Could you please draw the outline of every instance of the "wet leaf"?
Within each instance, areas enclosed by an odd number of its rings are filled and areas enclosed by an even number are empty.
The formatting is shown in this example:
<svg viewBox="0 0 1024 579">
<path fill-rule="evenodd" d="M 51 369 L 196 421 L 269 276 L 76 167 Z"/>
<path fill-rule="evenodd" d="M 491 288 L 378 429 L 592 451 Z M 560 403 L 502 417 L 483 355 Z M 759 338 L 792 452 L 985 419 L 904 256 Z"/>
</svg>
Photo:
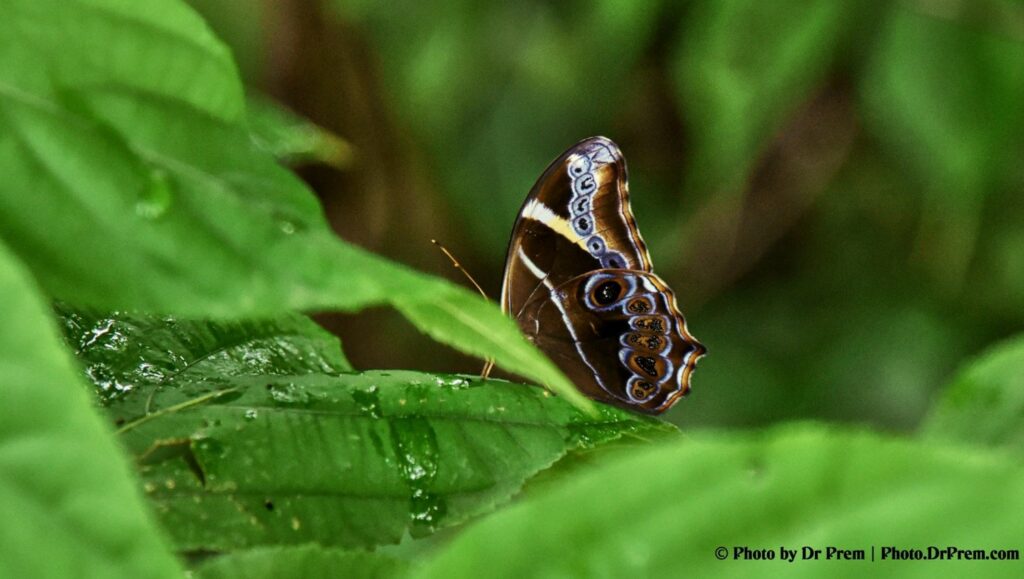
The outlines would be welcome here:
<svg viewBox="0 0 1024 579">
<path fill-rule="evenodd" d="M 180 577 L 180 570 L 151 520 L 120 447 L 93 407 L 86 387 L 60 343 L 54 324 L 25 268 L 0 243 L 0 387 L 0 504 L 4 505 L 0 525 L 0 577 Z"/>
<path fill-rule="evenodd" d="M 224 380 L 177 385 L 150 393 L 139 390 L 107 408 L 122 425 L 123 438 L 140 460 L 145 487 L 161 520 L 183 550 L 222 550 L 255 545 L 317 542 L 328 545 L 365 547 L 397 542 L 407 530 L 419 537 L 491 510 L 514 494 L 526 480 L 571 451 L 626 436 L 646 439 L 672 433 L 667 425 L 608 408 L 594 419 L 536 388 L 499 381 L 483 382 L 473 377 L 402 372 L 369 372 L 360 374 L 283 376 L 242 376 Z"/>
<path fill-rule="evenodd" d="M 353 369 L 342 353 L 338 339 L 304 316 L 295 314 L 271 320 L 232 322 L 182 320 L 171 317 L 151 317 L 78 310 L 61 303 L 56 309 L 62 320 L 65 340 L 84 365 L 86 374 L 95 386 L 101 401 L 110 402 L 139 389 L 154 389 L 181 382 L 253 374 L 299 375 L 306 373 L 336 374 Z"/>
<path fill-rule="evenodd" d="M 335 340 L 301 319 L 233 325 L 77 313 L 63 308 L 66 337 L 76 348 L 123 440 L 139 462 L 145 490 L 155 505 L 159 518 L 182 550 L 226 550 L 257 545 L 316 543 L 361 548 L 398 541 L 407 531 L 418 537 L 490 510 L 517 492 L 526 480 L 572 451 L 626 438 L 641 441 L 673 435 L 675 427 L 605 406 L 593 417 L 539 388 L 470 376 L 424 374 L 407 371 L 346 373 Z M 99 363 L 108 370 L 101 381 L 95 369 Z"/>
</svg>

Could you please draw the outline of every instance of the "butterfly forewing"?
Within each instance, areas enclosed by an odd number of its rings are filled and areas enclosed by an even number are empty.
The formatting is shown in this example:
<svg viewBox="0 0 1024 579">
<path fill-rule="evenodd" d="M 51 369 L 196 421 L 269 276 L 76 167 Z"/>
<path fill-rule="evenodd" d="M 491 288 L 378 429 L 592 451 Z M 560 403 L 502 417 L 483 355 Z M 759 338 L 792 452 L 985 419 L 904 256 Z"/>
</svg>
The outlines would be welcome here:
<svg viewBox="0 0 1024 579">
<path fill-rule="evenodd" d="M 629 206 L 626 164 L 617 146 L 607 138 L 595 137 L 580 142 L 564 153 L 551 164 L 536 183 L 521 210 L 514 227 L 507 257 L 502 296 L 502 308 L 515 317 L 526 302 L 546 285 L 557 286 L 580 274 L 597 269 L 610 268 L 650 271 L 650 259 Z"/>
<path fill-rule="evenodd" d="M 608 139 L 596 137 L 579 142 L 553 162 L 534 185 L 515 223 L 507 257 L 501 307 L 515 319 L 524 333 L 568 375 L 582 392 L 595 399 L 650 413 L 661 413 L 689 390 L 690 375 L 705 350 L 689 333 L 671 290 L 651 269 L 651 261 L 630 209 L 626 164 L 617 146 Z"/>
</svg>

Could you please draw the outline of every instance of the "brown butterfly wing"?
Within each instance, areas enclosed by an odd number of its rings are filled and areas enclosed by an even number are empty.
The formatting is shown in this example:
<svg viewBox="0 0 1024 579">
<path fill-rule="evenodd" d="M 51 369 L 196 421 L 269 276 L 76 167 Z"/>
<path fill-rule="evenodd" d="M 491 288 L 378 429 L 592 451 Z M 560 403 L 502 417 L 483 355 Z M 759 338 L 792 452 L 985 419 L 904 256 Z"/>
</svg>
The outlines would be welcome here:
<svg viewBox="0 0 1024 579">
<path fill-rule="evenodd" d="M 691 372 L 706 350 L 688 332 L 670 289 L 652 272 L 650 259 L 630 209 L 626 164 L 616 144 L 602 137 L 589 138 L 573 146 L 551 164 L 534 185 L 521 210 L 514 227 L 508 253 L 502 292 L 502 308 L 516 320 L 524 333 L 554 361 L 586 395 L 605 402 L 650 413 L 662 413 L 688 391 Z"/>
<path fill-rule="evenodd" d="M 676 307 L 674 294 L 657 275 L 640 271 L 601 269 L 578 276 L 548 291 L 538 293 L 524 307 L 519 322 L 528 338 L 549 355 L 587 396 L 605 402 L 650 413 L 662 413 L 689 390 L 690 377 L 698 360 L 706 349 L 689 334 L 684 319 Z"/>
<path fill-rule="evenodd" d="M 526 303 L 539 293 L 546 293 L 545 286 L 558 286 L 583 273 L 604 268 L 651 271 L 651 264 L 645 244 L 639 234 L 629 205 L 626 164 L 617 146 L 605 137 L 592 137 L 574 145 L 551 164 L 537 181 L 526 200 L 514 226 L 507 256 L 502 293 L 502 308 L 514 317 L 518 316 Z"/>
</svg>

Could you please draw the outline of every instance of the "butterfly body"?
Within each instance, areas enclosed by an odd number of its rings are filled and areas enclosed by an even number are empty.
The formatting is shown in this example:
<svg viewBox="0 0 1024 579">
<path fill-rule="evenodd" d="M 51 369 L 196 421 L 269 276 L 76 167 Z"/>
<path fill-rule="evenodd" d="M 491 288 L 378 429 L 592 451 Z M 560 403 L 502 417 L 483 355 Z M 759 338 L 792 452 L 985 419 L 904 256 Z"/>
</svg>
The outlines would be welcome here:
<svg viewBox="0 0 1024 579">
<path fill-rule="evenodd" d="M 629 206 L 626 166 L 618 147 L 608 139 L 596 136 L 578 143 L 556 159 L 540 177 L 524 204 L 514 227 L 506 263 L 501 307 L 517 321 L 522 331 L 566 373 L 583 393 L 598 400 L 648 413 L 661 413 L 688 392 L 691 373 L 706 349 L 690 335 L 676 304 L 674 293 L 652 270 L 650 258 Z"/>
</svg>

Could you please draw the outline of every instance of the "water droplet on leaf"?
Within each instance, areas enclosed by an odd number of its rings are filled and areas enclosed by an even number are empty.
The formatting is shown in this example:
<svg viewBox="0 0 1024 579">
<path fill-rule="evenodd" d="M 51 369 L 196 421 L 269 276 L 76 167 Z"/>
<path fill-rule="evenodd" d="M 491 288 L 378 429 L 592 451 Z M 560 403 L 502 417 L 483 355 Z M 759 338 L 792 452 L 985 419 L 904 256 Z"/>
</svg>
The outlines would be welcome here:
<svg viewBox="0 0 1024 579">
<path fill-rule="evenodd" d="M 173 194 L 171 183 L 165 171 L 159 169 L 155 169 L 150 172 L 148 184 L 141 194 L 136 204 L 136 213 L 141 217 L 148 220 L 157 219 L 164 215 L 172 204 Z"/>
<path fill-rule="evenodd" d="M 280 406 L 308 406 L 315 402 L 319 397 L 311 393 L 306 389 L 294 383 L 289 382 L 277 384 L 273 383 L 267 385 L 267 390 L 273 403 Z"/>
<path fill-rule="evenodd" d="M 427 420 L 418 416 L 394 420 L 390 425 L 392 443 L 400 474 L 410 489 L 410 519 L 413 523 L 413 535 L 424 534 L 434 529 L 445 515 L 447 510 L 445 499 L 429 490 L 438 472 L 438 448 L 435 431 Z"/>
<path fill-rule="evenodd" d="M 377 385 L 372 385 L 365 390 L 352 390 L 351 395 L 353 400 L 359 407 L 360 411 L 364 414 L 376 419 L 381 418 L 378 390 Z"/>
</svg>

